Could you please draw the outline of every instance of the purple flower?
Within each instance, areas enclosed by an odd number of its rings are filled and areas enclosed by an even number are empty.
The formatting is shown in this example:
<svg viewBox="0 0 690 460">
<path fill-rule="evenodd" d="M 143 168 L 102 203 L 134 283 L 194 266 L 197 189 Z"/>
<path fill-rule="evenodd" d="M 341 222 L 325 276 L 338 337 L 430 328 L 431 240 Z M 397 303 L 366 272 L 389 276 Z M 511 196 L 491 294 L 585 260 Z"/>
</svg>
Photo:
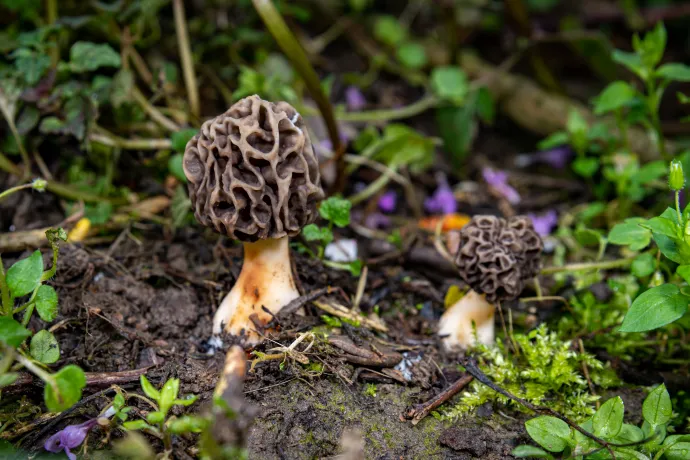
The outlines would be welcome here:
<svg viewBox="0 0 690 460">
<path fill-rule="evenodd" d="M 507 183 L 507 173 L 503 171 L 497 171 L 487 167 L 482 169 L 482 173 L 484 180 L 500 194 L 512 204 L 516 204 L 520 202 L 520 197 L 517 191 Z"/>
<path fill-rule="evenodd" d="M 436 213 L 451 214 L 457 212 L 457 205 L 453 191 L 449 186 L 445 178 L 441 178 L 439 181 L 439 185 L 431 197 L 426 199 L 424 203 L 424 206 L 427 211 L 431 213 Z"/>
<path fill-rule="evenodd" d="M 44 446 L 45 450 L 53 453 L 57 453 L 64 451 L 70 460 L 76 460 L 76 455 L 69 450 L 76 448 L 82 444 L 86 437 L 90 429 L 98 424 L 98 419 L 95 418 L 78 425 L 69 425 L 62 430 L 56 433 L 46 440 Z"/>
<path fill-rule="evenodd" d="M 532 220 L 535 231 L 542 237 L 546 237 L 550 235 L 553 229 L 558 223 L 558 215 L 554 210 L 550 210 L 544 214 L 540 215 L 536 215 L 528 212 L 528 216 Z"/>
<path fill-rule="evenodd" d="M 365 227 L 372 229 L 384 229 L 390 227 L 391 221 L 389 217 L 381 213 L 373 212 L 368 215 L 365 219 L 364 223 Z"/>
<path fill-rule="evenodd" d="M 345 95 L 346 103 L 348 110 L 353 111 L 358 111 L 363 109 L 367 104 L 366 98 L 361 91 L 357 87 L 353 86 L 348 86 L 345 91 Z"/>
<path fill-rule="evenodd" d="M 378 205 L 379 209 L 385 213 L 389 213 L 394 212 L 397 204 L 397 196 L 396 192 L 391 190 L 386 192 L 379 198 Z"/>
<path fill-rule="evenodd" d="M 556 169 L 562 169 L 566 167 L 573 154 L 572 150 L 568 145 L 564 145 L 547 150 L 519 155 L 516 159 L 516 164 L 520 167 L 526 167 L 538 162 L 545 163 Z"/>
</svg>

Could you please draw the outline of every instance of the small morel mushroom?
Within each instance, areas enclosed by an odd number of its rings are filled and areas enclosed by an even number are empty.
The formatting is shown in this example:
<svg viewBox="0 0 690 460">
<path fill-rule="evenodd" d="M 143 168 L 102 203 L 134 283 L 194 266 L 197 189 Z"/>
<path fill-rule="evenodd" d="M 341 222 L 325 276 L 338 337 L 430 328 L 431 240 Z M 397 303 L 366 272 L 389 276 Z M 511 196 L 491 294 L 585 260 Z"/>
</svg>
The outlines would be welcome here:
<svg viewBox="0 0 690 460">
<path fill-rule="evenodd" d="M 199 133 L 187 143 L 183 163 L 195 217 L 202 224 L 244 244 L 244 263 L 236 283 L 221 303 L 214 317 L 213 327 L 215 335 L 224 330 L 232 335 L 243 336 L 246 345 L 259 343 L 258 328 L 268 323 L 281 308 L 299 296 L 293 278 L 287 237 L 298 235 L 302 228 L 316 219 L 318 203 L 325 197 L 320 184 L 319 167 L 302 116 L 287 102 L 270 103 L 254 95 L 240 100 L 224 113 L 204 123 Z"/>
<path fill-rule="evenodd" d="M 475 216 L 460 232 L 460 244 L 455 260 L 462 279 L 472 290 L 445 311 L 440 320 L 439 335 L 447 336 L 444 340 L 446 347 L 451 348 L 458 346 L 467 347 L 474 343 L 473 323 L 476 329 L 477 339 L 480 343 L 491 344 L 494 340 L 494 302 L 516 299 L 523 289 L 525 282 L 533 278 L 539 273 L 541 260 L 542 242 L 539 236 L 534 230 L 531 220 L 524 216 L 505 219 L 492 216 Z"/>
</svg>

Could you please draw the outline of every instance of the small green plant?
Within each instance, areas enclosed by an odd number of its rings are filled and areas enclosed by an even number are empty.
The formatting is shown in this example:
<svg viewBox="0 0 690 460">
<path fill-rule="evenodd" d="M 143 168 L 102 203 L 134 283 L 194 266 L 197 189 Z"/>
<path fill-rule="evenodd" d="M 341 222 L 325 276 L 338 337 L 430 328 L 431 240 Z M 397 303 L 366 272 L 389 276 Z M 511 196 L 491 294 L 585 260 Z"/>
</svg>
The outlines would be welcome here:
<svg viewBox="0 0 690 460">
<path fill-rule="evenodd" d="M 58 297 L 55 289 L 45 283 L 56 274 L 60 241 L 66 241 L 67 236 L 63 228 L 47 230 L 46 235 L 52 249 L 52 267 L 48 270 L 44 270 L 43 257 L 39 249 L 29 256 L 16 262 L 5 271 L 4 266 L 0 257 L 0 293 L 1 301 L 0 322 L 0 388 L 10 385 L 20 376 L 17 372 L 22 366 L 45 382 L 44 400 L 48 410 L 57 412 L 65 410 L 81 399 L 82 390 L 85 385 L 85 376 L 82 370 L 74 365 L 68 365 L 54 374 L 48 372 L 44 366 L 57 362 L 60 356 L 59 344 L 53 334 L 47 330 L 41 330 L 34 334 L 26 328 L 35 310 L 43 321 L 51 322 L 56 318 L 58 310 Z M 27 188 L 43 191 L 47 184 L 45 180 L 38 179 L 30 183 L 10 189 L 0 194 L 0 200 L 19 190 Z M 13 316 L 23 312 L 23 318 L 20 323 Z M 17 305 L 17 301 L 28 296 L 27 300 Z M 31 336 L 28 346 L 25 342 Z"/>
<path fill-rule="evenodd" d="M 301 247 L 313 256 L 323 260 L 324 265 L 338 269 L 349 270 L 353 276 L 359 276 L 362 268 L 362 263 L 359 259 L 347 263 L 324 260 L 325 250 L 328 245 L 333 242 L 333 226 L 344 228 L 350 224 L 350 210 L 352 205 L 350 201 L 337 197 L 330 197 L 322 202 L 319 209 L 320 216 L 328 223 L 326 227 L 320 227 L 315 224 L 310 224 L 304 227 L 302 233 L 304 239 L 308 242 L 317 244 L 317 251 L 315 254 L 309 247 L 303 246 Z"/>
<path fill-rule="evenodd" d="M 615 376 L 604 364 L 589 354 L 574 352 L 569 341 L 560 340 L 554 332 L 549 332 L 544 324 L 526 334 L 515 334 L 510 338 L 511 346 L 519 351 L 511 353 L 502 342 L 498 341 L 495 347 L 479 345 L 474 348 L 480 369 L 492 378 L 496 384 L 517 396 L 537 405 L 548 401 L 549 406 L 575 419 L 582 419 L 594 413 L 594 404 L 599 398 L 590 393 L 587 381 L 582 372 L 583 364 L 587 366 L 592 383 L 601 388 L 611 387 L 617 383 Z M 467 415 L 487 402 L 510 406 L 518 410 L 524 410 L 519 404 L 474 380 L 456 405 L 442 412 L 443 418 L 453 419 Z"/>
<path fill-rule="evenodd" d="M 519 446 L 511 453 L 518 458 L 537 458 L 554 459 L 553 453 L 560 453 L 562 458 L 578 458 L 590 460 L 613 458 L 647 460 L 682 460 L 690 458 L 690 435 L 667 435 L 673 414 L 670 396 L 663 384 L 656 387 L 646 398 L 642 407 L 643 424 L 639 427 L 624 422 L 624 403 L 619 396 L 607 400 L 592 416 L 579 425 L 581 429 L 599 439 L 598 441 L 585 435 L 572 427 L 562 419 L 551 416 L 540 416 L 527 421 L 525 426 L 529 435 L 542 448 L 527 445 Z"/>
<path fill-rule="evenodd" d="M 156 389 L 143 374 L 140 379 L 142 389 L 147 397 L 143 399 L 154 409 L 146 415 L 146 419 L 131 420 L 125 421 L 122 425 L 126 430 L 135 431 L 141 431 L 154 436 L 162 440 L 166 454 L 172 453 L 172 436 L 187 433 L 200 433 L 206 426 L 206 421 L 202 417 L 186 415 L 179 417 L 169 415 L 170 409 L 174 406 L 189 406 L 195 403 L 198 397 L 191 395 L 178 398 L 180 383 L 179 379 L 172 378 L 165 382 L 161 390 Z M 118 417 L 122 420 L 126 420 L 129 409 L 123 407 L 124 398 L 114 401 L 113 407 L 117 409 Z"/>
<path fill-rule="evenodd" d="M 631 250 L 638 251 L 648 246 L 653 239 L 659 250 L 669 261 L 666 267 L 669 271 L 675 270 L 677 277 L 670 277 L 667 283 L 662 274 L 650 284 L 649 289 L 641 293 L 633 302 L 619 330 L 623 332 L 639 332 L 653 330 L 667 325 L 680 319 L 687 313 L 690 296 L 688 285 L 690 281 L 690 205 L 681 212 L 680 203 L 680 193 L 686 184 L 681 163 L 675 160 L 671 165 L 669 176 L 669 187 L 675 194 L 675 206 L 667 208 L 661 215 L 647 220 L 640 218 L 630 218 L 616 225 L 610 232 L 609 241 L 614 244 L 629 246 Z M 655 258 L 648 259 L 653 271 L 656 264 Z"/>
</svg>

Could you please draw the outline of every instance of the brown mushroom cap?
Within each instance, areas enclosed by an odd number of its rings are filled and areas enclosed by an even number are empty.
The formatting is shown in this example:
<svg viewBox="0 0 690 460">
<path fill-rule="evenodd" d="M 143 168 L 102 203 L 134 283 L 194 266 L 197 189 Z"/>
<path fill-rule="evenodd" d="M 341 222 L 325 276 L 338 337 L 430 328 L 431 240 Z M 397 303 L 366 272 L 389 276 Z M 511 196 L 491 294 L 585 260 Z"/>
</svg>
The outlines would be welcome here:
<svg viewBox="0 0 690 460">
<path fill-rule="evenodd" d="M 485 294 L 488 301 L 511 300 L 517 297 L 524 288 L 524 283 L 539 273 L 541 260 L 542 242 L 539 236 L 534 230 L 531 220 L 524 216 L 513 217 L 507 220 L 493 216 L 476 216 L 460 231 L 460 246 L 455 259 L 462 279 L 475 291 Z"/>
<path fill-rule="evenodd" d="M 196 219 L 202 224 L 232 238 L 243 241 L 294 236 L 317 218 L 317 205 L 325 196 L 320 184 L 319 167 L 303 119 L 290 104 L 285 102 L 271 103 L 253 95 L 240 100 L 224 113 L 204 123 L 199 133 L 188 142 L 184 155 L 183 166 Z"/>
</svg>

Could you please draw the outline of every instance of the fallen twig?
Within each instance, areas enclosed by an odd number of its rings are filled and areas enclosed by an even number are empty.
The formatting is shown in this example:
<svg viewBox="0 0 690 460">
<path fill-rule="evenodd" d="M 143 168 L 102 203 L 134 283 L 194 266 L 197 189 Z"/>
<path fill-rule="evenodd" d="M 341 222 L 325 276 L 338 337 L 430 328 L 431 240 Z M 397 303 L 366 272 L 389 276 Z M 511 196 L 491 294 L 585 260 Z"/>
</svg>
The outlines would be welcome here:
<svg viewBox="0 0 690 460">
<path fill-rule="evenodd" d="M 424 403 L 416 405 L 409 409 L 401 416 L 401 420 L 411 420 L 412 424 L 415 425 L 428 415 L 432 411 L 453 397 L 473 380 L 473 375 L 465 375 L 456 381 L 451 385 L 433 398 Z"/>
<path fill-rule="evenodd" d="M 380 320 L 376 320 L 363 316 L 340 304 L 329 299 L 327 302 L 313 301 L 312 303 L 320 309 L 327 313 L 363 326 L 380 332 L 388 332 L 387 326 Z"/>
</svg>

